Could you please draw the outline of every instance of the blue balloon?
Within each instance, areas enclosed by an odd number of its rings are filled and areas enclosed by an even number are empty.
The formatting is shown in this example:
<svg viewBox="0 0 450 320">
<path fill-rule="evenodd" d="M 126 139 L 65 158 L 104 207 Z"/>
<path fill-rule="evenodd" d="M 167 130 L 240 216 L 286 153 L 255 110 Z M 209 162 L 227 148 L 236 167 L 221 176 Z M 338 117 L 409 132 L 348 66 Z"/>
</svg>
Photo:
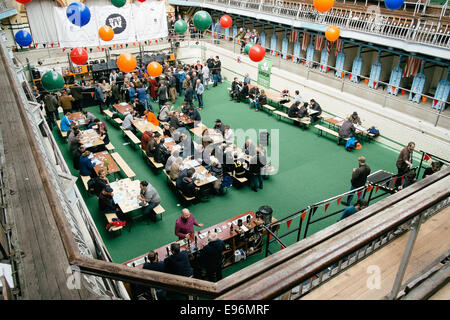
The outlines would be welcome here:
<svg viewBox="0 0 450 320">
<path fill-rule="evenodd" d="M 32 37 L 31 34 L 26 31 L 23 30 L 19 30 L 15 35 L 15 40 L 21 47 L 25 47 L 31 45 L 32 41 Z"/>
<path fill-rule="evenodd" d="M 90 11 L 88 7 L 82 3 L 78 2 L 70 4 L 67 8 L 66 13 L 66 14 L 70 22 L 73 24 L 81 27 L 89 23 L 91 16 L 91 15 Z"/>
<path fill-rule="evenodd" d="M 404 0 L 385 0 L 385 5 L 388 9 L 393 10 L 397 10 L 403 6 L 404 4 Z"/>
</svg>

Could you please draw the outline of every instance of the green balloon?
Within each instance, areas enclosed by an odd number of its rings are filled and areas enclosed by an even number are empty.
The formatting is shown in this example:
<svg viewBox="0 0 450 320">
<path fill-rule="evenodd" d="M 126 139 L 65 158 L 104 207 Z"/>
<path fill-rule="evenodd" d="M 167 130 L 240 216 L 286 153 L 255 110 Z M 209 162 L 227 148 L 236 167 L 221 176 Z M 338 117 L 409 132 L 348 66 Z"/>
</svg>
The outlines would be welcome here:
<svg viewBox="0 0 450 320">
<path fill-rule="evenodd" d="M 254 44 L 255 46 L 255 43 L 248 42 L 245 46 L 245 47 L 244 49 L 246 54 L 248 54 L 250 49 Z"/>
<path fill-rule="evenodd" d="M 115 6 L 119 8 L 125 5 L 126 4 L 126 0 L 111 0 L 111 3 Z"/>
<path fill-rule="evenodd" d="M 198 30 L 203 31 L 209 28 L 212 22 L 212 19 L 209 13 L 205 11 L 202 10 L 195 13 L 193 20 L 194 25 Z"/>
<path fill-rule="evenodd" d="M 65 82 L 63 76 L 59 73 L 55 71 L 47 71 L 42 77 L 41 82 L 44 89 L 50 92 L 56 92 L 61 90 L 64 88 Z"/>
<path fill-rule="evenodd" d="M 181 19 L 177 21 L 176 21 L 174 25 L 174 29 L 176 33 L 181 34 L 185 33 L 188 27 L 188 26 L 185 20 Z"/>
</svg>

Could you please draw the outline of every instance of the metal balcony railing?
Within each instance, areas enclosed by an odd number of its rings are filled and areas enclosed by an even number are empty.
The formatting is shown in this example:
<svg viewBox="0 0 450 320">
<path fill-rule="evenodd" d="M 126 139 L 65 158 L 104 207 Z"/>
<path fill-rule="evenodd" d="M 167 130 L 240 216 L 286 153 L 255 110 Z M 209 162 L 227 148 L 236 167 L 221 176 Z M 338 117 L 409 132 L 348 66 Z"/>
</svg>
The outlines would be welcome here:
<svg viewBox="0 0 450 320">
<path fill-rule="evenodd" d="M 289 18 L 296 20 L 306 21 L 322 25 L 329 25 L 333 24 L 339 27 L 343 30 L 355 31 L 378 35 L 391 38 L 404 40 L 408 42 L 424 44 L 444 48 L 450 48 L 450 29 L 447 23 L 441 21 L 445 13 L 446 6 L 442 9 L 440 21 L 433 21 L 418 17 L 412 18 L 393 14 L 391 15 L 380 13 L 379 7 L 374 5 L 368 6 L 365 11 L 352 8 L 333 8 L 329 11 L 325 13 L 320 13 L 316 11 L 312 3 L 304 3 L 275 0 L 202 0 L 197 2 L 221 6 L 228 8 L 233 8 L 273 15 L 280 17 Z M 191 1 L 186 1 L 187 6 Z"/>
</svg>

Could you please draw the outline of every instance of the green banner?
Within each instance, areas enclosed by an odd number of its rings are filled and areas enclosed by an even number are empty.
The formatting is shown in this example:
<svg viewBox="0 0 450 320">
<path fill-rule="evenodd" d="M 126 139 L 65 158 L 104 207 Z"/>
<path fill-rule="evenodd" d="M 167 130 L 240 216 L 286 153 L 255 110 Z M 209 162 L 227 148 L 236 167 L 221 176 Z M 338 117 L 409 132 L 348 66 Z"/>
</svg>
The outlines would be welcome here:
<svg viewBox="0 0 450 320">
<path fill-rule="evenodd" d="M 265 59 L 258 63 L 258 76 L 257 81 L 258 85 L 260 85 L 266 88 L 270 88 L 270 81 L 271 69 L 273 61 L 271 58 L 263 58 Z"/>
</svg>

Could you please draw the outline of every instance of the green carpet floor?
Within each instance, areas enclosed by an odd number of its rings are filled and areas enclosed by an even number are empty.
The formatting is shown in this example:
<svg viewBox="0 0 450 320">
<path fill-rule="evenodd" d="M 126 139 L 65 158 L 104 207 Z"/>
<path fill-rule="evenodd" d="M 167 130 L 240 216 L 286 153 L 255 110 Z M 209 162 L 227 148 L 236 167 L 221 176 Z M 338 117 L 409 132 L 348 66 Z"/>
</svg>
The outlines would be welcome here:
<svg viewBox="0 0 450 320">
<path fill-rule="evenodd" d="M 318 135 L 315 129 L 304 130 L 293 125 L 288 121 L 277 121 L 275 117 L 261 111 L 250 110 L 247 104 L 229 101 L 228 91 L 229 83 L 224 83 L 214 88 L 210 87 L 204 94 L 204 110 L 200 111 L 204 125 L 212 127 L 216 119 L 220 118 L 224 124 L 229 124 L 232 129 L 279 129 L 279 150 L 280 166 L 277 174 L 264 181 L 264 189 L 255 193 L 247 186 L 240 189 L 232 188 L 223 196 L 212 197 L 209 201 L 191 205 L 189 208 L 197 220 L 207 227 L 228 219 L 249 210 L 256 210 L 262 205 L 270 205 L 274 211 L 274 217 L 279 218 L 286 216 L 309 205 L 349 190 L 352 169 L 357 166 L 357 156 L 364 155 L 373 172 L 380 169 L 396 173 L 395 163 L 399 153 L 375 141 L 370 143 L 363 142 L 363 149 L 347 152 L 342 145 L 338 147 L 335 137 Z M 96 115 L 108 125 L 110 139 L 115 148 L 136 174 L 136 179 L 148 181 L 155 186 L 160 194 L 165 212 L 162 221 L 153 222 L 139 221 L 133 224 L 131 232 L 124 230 L 120 236 L 115 236 L 105 231 L 106 219 L 98 211 L 97 198 L 85 196 L 85 201 L 112 258 L 116 263 L 121 263 L 167 244 L 178 239 L 174 233 L 175 220 L 179 217 L 182 208 L 175 193 L 168 187 L 164 173 L 155 173 L 148 166 L 142 157 L 141 152 L 130 145 L 123 145 L 127 142 L 122 136 L 120 129 L 116 128 L 99 113 L 98 107 L 91 107 L 87 109 Z M 78 172 L 74 170 L 67 143 L 62 140 L 56 127 L 52 131 L 74 176 L 78 176 Z M 339 214 L 310 225 L 308 235 L 335 223 L 339 218 Z M 223 271 L 225 276 L 263 257 L 261 253 Z M 331 204 L 326 214 L 323 207 L 318 209 L 314 216 L 314 220 L 340 208 L 337 204 Z M 297 237 L 296 233 L 282 239 L 288 245 L 294 243 Z M 288 230 L 287 225 L 283 224 L 280 229 L 280 233 Z M 78 184 L 82 194 L 85 194 L 80 178 Z M 270 247 L 273 252 L 281 249 L 275 244 Z M 292 222 L 291 228 L 299 224 L 299 218 Z M 176 106 L 181 104 L 183 98 L 178 98 Z"/>
</svg>

